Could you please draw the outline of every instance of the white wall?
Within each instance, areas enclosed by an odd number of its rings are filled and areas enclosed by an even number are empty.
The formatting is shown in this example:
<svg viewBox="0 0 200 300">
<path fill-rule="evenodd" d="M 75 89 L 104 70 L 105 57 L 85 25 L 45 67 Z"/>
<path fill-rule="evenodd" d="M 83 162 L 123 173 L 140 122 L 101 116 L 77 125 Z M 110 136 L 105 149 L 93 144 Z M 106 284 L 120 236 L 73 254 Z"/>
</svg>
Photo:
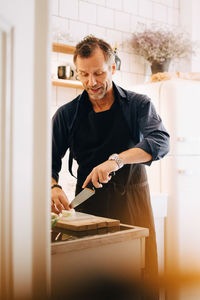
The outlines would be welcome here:
<svg viewBox="0 0 200 300">
<path fill-rule="evenodd" d="M 180 0 L 180 25 L 186 29 L 191 35 L 192 40 L 196 42 L 197 42 L 198 46 L 200 46 L 200 34 L 199 27 L 200 23 L 199 19 L 200 5 L 200 1 L 198 0 L 194 0 L 190 1 L 186 0 Z M 188 69 L 186 71 L 200 72 L 200 48 L 195 50 L 197 50 L 197 54 L 192 56 L 191 60 L 189 60 L 187 66 L 182 66 L 183 70 L 185 71 L 184 67 Z"/>
<path fill-rule="evenodd" d="M 52 27 L 54 40 L 74 45 L 84 37 L 89 34 L 93 34 L 98 37 L 102 38 L 109 42 L 113 47 L 117 42 L 120 57 L 122 61 L 121 71 L 116 73 L 115 81 L 126 87 L 134 82 L 136 84 L 144 82 L 146 74 L 149 64 L 140 57 L 133 54 L 128 41 L 131 37 L 131 33 L 137 28 L 138 24 L 150 24 L 154 22 L 162 24 L 166 24 L 172 27 L 179 25 L 179 0 L 158 0 L 156 1 L 150 0 L 87 0 L 89 1 L 82 0 L 52 0 L 53 5 L 52 18 Z M 65 60 L 63 55 L 58 55 L 53 53 L 53 61 L 58 60 Z"/>
</svg>

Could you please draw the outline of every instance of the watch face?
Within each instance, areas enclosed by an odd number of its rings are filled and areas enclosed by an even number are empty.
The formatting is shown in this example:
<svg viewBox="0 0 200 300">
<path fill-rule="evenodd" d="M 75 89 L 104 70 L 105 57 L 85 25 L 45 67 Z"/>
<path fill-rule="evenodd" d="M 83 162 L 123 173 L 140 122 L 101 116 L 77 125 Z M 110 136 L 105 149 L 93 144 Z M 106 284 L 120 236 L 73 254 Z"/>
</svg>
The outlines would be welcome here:
<svg viewBox="0 0 200 300">
<path fill-rule="evenodd" d="M 112 154 L 109 158 L 109 160 L 116 160 L 117 158 L 117 154 Z"/>
<path fill-rule="evenodd" d="M 109 160 L 115 160 L 119 168 L 123 167 L 124 164 L 123 163 L 119 157 L 119 155 L 117 154 L 112 154 L 109 158 Z"/>
</svg>

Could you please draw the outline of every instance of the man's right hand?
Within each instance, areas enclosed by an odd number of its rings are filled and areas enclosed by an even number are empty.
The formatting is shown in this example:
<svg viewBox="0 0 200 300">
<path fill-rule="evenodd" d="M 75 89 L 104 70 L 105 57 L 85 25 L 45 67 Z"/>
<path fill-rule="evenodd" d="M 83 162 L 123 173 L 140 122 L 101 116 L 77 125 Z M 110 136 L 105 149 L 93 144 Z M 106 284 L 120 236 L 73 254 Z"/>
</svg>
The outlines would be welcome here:
<svg viewBox="0 0 200 300">
<path fill-rule="evenodd" d="M 65 193 L 62 189 L 58 187 L 55 187 L 51 189 L 51 211 L 58 214 L 62 212 L 62 210 L 69 210 L 70 208 L 68 199 Z"/>
</svg>

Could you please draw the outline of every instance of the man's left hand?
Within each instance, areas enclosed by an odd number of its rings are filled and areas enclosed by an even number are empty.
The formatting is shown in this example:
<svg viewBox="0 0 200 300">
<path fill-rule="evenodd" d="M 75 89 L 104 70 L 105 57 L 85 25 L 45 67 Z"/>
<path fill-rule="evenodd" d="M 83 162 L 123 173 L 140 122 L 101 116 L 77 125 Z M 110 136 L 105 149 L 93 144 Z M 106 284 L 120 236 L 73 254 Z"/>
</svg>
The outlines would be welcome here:
<svg viewBox="0 0 200 300">
<path fill-rule="evenodd" d="M 118 170 L 118 166 L 116 162 L 112 160 L 109 160 L 95 167 L 87 177 L 84 183 L 83 184 L 82 188 L 85 188 L 89 182 L 93 182 L 92 183 L 96 188 L 100 188 L 103 186 L 102 183 L 108 183 L 110 180 L 112 176 L 110 174 L 113 172 Z"/>
</svg>

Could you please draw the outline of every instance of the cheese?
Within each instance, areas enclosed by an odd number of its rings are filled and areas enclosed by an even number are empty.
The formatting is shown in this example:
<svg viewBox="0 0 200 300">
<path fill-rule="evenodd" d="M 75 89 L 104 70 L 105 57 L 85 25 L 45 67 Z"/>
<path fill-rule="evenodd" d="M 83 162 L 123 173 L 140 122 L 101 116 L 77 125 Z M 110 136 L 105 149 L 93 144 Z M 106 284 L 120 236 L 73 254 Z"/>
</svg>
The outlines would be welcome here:
<svg viewBox="0 0 200 300">
<path fill-rule="evenodd" d="M 75 210 L 73 209 L 69 209 L 71 210 L 62 210 L 62 216 L 66 217 L 70 217 L 74 215 L 75 214 Z"/>
<path fill-rule="evenodd" d="M 54 227 L 59 217 L 56 213 L 51 212 L 51 226 Z"/>
</svg>

